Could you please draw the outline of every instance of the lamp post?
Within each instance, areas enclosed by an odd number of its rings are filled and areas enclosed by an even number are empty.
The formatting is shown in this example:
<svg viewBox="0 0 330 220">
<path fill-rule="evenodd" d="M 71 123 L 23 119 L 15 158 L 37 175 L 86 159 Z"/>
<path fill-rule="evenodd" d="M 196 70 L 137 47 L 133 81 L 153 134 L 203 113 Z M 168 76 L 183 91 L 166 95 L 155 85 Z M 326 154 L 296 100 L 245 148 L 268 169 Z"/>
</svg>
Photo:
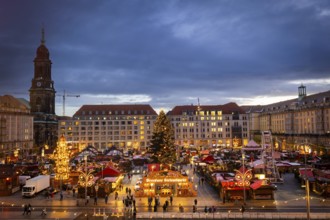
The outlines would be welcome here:
<svg viewBox="0 0 330 220">
<path fill-rule="evenodd" d="M 245 184 L 246 186 L 245 181 L 245 175 L 243 175 L 243 204 L 245 205 L 246 201 L 246 197 Z M 243 151 L 242 156 L 242 160 L 243 170 L 243 174 L 245 174 L 245 154 Z"/>
<path fill-rule="evenodd" d="M 252 178 L 252 174 L 250 169 L 247 170 L 245 167 L 244 158 L 245 160 L 245 155 L 246 154 L 242 153 L 242 164 L 243 168 L 242 173 L 240 170 L 236 170 L 235 180 L 237 181 L 239 186 L 242 187 L 243 187 L 243 203 L 245 206 L 246 198 L 246 192 L 245 187 L 251 186 L 250 185 L 250 181 Z"/>
<path fill-rule="evenodd" d="M 96 195 L 95 195 L 97 198 L 98 194 L 98 190 L 99 188 L 98 184 L 95 184 L 95 188 L 94 186 Z"/>
<path fill-rule="evenodd" d="M 85 165 L 85 175 L 87 172 L 87 155 L 84 155 Z M 85 202 L 87 199 L 87 183 L 85 182 Z M 86 180 L 86 174 L 85 176 L 85 180 Z"/>
<path fill-rule="evenodd" d="M 103 162 L 101 166 L 102 172 L 101 170 L 102 174 L 102 181 L 103 179 Z"/>
<path fill-rule="evenodd" d="M 80 170 L 81 174 L 79 175 L 79 179 L 78 184 L 85 187 L 85 200 L 87 203 L 87 189 L 88 185 L 89 187 L 93 185 L 94 181 L 94 176 L 92 174 L 93 171 L 92 170 L 90 171 L 87 170 L 87 155 L 84 156 L 85 164 L 85 172 L 81 171 Z"/>
<path fill-rule="evenodd" d="M 309 182 L 307 174 L 307 154 L 310 154 L 311 150 L 309 146 L 307 145 L 303 145 L 303 149 L 302 153 L 304 154 L 305 164 L 305 183 L 306 199 L 307 215 L 307 220 L 310 220 L 310 195 Z"/>
</svg>

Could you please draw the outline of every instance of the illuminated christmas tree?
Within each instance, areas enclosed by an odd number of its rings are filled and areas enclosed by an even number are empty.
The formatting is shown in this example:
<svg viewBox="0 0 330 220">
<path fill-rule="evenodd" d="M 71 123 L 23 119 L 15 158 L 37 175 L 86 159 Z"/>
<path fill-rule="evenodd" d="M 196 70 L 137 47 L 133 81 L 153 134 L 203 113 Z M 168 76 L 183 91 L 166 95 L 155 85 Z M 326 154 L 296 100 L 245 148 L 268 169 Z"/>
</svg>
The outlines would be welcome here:
<svg viewBox="0 0 330 220">
<path fill-rule="evenodd" d="M 65 137 L 62 135 L 60 138 L 59 143 L 58 141 L 56 149 L 54 152 L 54 157 L 56 168 L 56 172 L 55 179 L 60 180 L 67 180 L 69 177 L 69 152 L 66 141 Z"/>
<path fill-rule="evenodd" d="M 164 113 L 164 111 L 161 111 L 154 124 L 151 145 L 149 148 L 149 153 L 150 151 L 153 155 L 153 159 L 157 160 L 156 162 L 171 164 L 175 163 L 176 161 L 176 151 L 174 143 L 174 131 L 171 123 Z"/>
</svg>

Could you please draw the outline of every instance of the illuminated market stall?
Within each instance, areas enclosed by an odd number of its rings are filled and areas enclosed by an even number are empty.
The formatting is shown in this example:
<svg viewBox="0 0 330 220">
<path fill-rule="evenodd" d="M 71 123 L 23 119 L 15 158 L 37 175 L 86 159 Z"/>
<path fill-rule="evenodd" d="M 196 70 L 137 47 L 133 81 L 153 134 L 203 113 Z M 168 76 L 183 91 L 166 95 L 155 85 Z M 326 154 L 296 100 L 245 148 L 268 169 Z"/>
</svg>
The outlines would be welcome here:
<svg viewBox="0 0 330 220">
<path fill-rule="evenodd" d="M 157 195 L 162 196 L 168 196 L 172 195 L 180 197 L 184 197 L 197 196 L 197 192 L 193 184 L 189 180 L 187 176 L 183 176 L 180 172 L 168 170 L 159 171 L 151 172 L 147 176 L 143 178 L 139 188 L 135 193 L 136 196 L 153 196 Z"/>
</svg>

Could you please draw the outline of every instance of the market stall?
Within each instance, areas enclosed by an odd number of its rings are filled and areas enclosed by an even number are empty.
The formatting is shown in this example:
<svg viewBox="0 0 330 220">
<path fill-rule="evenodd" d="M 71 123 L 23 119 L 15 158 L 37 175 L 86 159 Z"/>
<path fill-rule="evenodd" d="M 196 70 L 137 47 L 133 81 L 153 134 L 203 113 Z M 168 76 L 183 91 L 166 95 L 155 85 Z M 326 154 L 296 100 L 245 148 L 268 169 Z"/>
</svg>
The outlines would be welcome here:
<svg viewBox="0 0 330 220">
<path fill-rule="evenodd" d="M 134 192 L 136 196 L 153 196 L 157 195 L 162 196 L 168 196 L 172 195 L 180 197 L 197 196 L 197 192 L 194 187 L 194 186 L 189 180 L 187 176 L 183 176 L 180 172 L 169 170 L 164 170 L 160 171 L 149 172 L 148 176 L 143 178 L 138 191 Z"/>
</svg>

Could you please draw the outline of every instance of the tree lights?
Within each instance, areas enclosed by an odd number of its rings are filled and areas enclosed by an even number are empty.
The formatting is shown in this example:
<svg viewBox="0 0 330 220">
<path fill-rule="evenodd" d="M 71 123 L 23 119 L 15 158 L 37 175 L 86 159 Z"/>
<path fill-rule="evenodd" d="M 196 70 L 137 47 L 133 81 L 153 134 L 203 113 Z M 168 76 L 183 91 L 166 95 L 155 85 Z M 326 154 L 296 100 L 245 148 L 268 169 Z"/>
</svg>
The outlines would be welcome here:
<svg viewBox="0 0 330 220">
<path fill-rule="evenodd" d="M 56 174 L 55 179 L 58 180 L 67 180 L 69 177 L 69 152 L 67 146 L 66 140 L 64 136 L 62 135 L 60 138 L 55 151 L 54 152 L 54 156 L 56 168 Z"/>
<path fill-rule="evenodd" d="M 164 113 L 164 111 L 161 111 L 154 124 L 153 131 L 152 139 L 151 142 L 151 146 L 149 147 L 149 151 L 153 153 L 154 157 L 161 163 L 167 164 L 170 163 L 175 163 L 176 161 L 176 149 L 174 145 L 174 131 L 171 123 Z"/>
</svg>

